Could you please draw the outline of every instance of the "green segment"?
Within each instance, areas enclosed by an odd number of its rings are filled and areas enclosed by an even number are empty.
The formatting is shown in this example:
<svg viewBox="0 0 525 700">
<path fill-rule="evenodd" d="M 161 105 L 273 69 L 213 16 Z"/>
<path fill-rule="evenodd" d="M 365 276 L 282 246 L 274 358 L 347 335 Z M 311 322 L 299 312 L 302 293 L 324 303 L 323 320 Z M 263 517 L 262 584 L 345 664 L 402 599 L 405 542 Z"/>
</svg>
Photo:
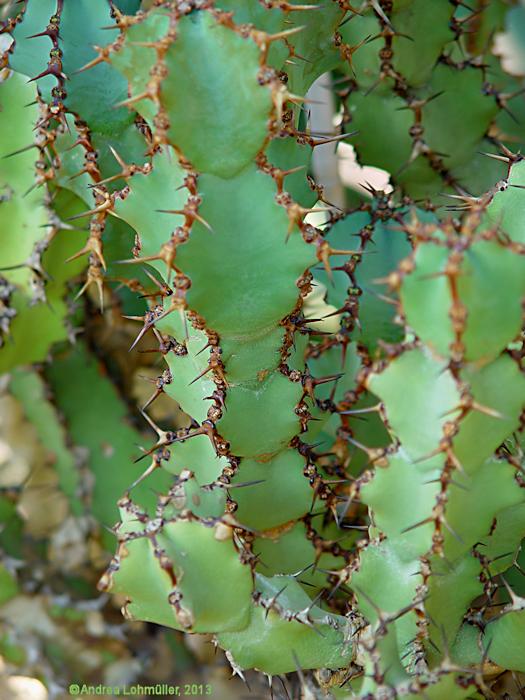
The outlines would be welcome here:
<svg viewBox="0 0 525 700">
<path fill-rule="evenodd" d="M 162 525 L 161 521 L 151 521 L 144 530 L 121 548 L 119 556 L 119 568 L 111 577 L 111 590 L 116 593 L 123 593 L 130 601 L 126 607 L 131 617 L 155 622 L 180 629 L 189 629 L 196 632 L 210 631 L 215 632 L 243 628 L 248 622 L 252 583 L 249 567 L 241 564 L 231 538 L 222 539 L 219 531 L 198 522 L 175 521 Z M 125 532 L 133 532 L 136 525 L 132 520 L 125 525 Z M 143 585 L 145 576 L 149 582 L 147 594 Z M 209 606 L 209 595 L 217 602 L 215 606 Z M 226 590 L 221 583 L 225 578 L 229 584 Z M 221 577 L 215 575 L 220 569 Z"/>
<path fill-rule="evenodd" d="M 298 297 L 295 281 L 315 259 L 313 249 L 306 244 L 295 229 L 287 242 L 289 223 L 286 210 L 275 203 L 275 185 L 269 177 L 251 165 L 234 178 L 223 180 L 212 175 L 203 175 L 199 180 L 199 190 L 204 198 L 198 213 L 211 225 L 212 233 L 198 221 L 194 226 L 189 240 L 181 245 L 177 253 L 178 263 L 183 271 L 190 276 L 192 283 L 188 296 L 188 304 L 204 317 L 209 327 L 222 335 L 250 336 L 272 327 L 292 309 Z M 235 306 L 227 301 L 236 299 Z M 272 260 L 271 264 L 260 264 Z"/>
<path fill-rule="evenodd" d="M 219 25 L 207 12 L 197 12 L 180 21 L 177 39 L 165 58 L 168 76 L 161 93 L 161 100 L 166 109 L 170 124 L 169 135 L 171 143 L 181 149 L 199 171 L 212 173 L 222 177 L 232 177 L 249 163 L 264 143 L 272 103 L 269 88 L 258 84 L 259 50 L 254 41 L 243 38 L 227 27 Z M 228 93 L 228 87 L 231 83 L 241 85 L 241 89 Z M 199 131 L 195 130 L 194 123 L 199 123 Z M 185 95 L 183 104 L 180 100 L 180 95 Z M 227 93 L 230 99 L 224 100 Z"/>
<path fill-rule="evenodd" d="M 345 618 L 326 614 L 312 602 L 293 578 L 284 576 L 269 578 L 259 575 L 256 580 L 257 604 L 252 606 L 250 623 L 242 633 L 223 633 L 218 636 L 219 645 L 229 650 L 235 664 L 242 668 L 253 667 L 271 674 L 289 673 L 299 668 L 315 668 L 319 666 L 336 669 L 346 665 L 352 658 L 354 652 L 350 638 L 350 625 Z"/>
</svg>

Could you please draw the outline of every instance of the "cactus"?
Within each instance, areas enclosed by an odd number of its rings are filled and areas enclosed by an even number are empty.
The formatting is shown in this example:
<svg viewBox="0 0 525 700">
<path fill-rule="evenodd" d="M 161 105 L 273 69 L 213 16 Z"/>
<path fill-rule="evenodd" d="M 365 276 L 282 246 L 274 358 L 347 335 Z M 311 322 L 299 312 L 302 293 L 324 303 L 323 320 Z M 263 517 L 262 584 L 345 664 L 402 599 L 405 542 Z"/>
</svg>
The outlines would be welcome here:
<svg viewBox="0 0 525 700">
<path fill-rule="evenodd" d="M 504 175 L 504 167 L 484 162 L 480 150 L 496 153 L 498 143 L 515 146 L 522 141 L 523 133 L 508 126 L 517 120 L 513 110 L 521 110 L 521 82 L 504 73 L 491 52 L 490 31 L 502 31 L 508 2 L 497 0 L 489 5 L 481 1 L 472 8 L 461 2 L 435 2 L 430 13 L 424 0 L 406 2 L 368 3 L 361 20 L 346 22 L 336 38 L 343 60 L 339 70 L 348 77 L 338 83 L 346 121 L 359 132 L 353 142 L 363 161 L 387 169 L 404 191 L 414 198 L 434 198 L 442 192 L 458 190 L 478 194 Z"/>
<path fill-rule="evenodd" d="M 29 0 L 6 8 L 3 30 L 6 40 L 0 95 L 2 208 L 7 222 L 1 282 L 0 366 L 53 471 L 67 516 L 97 557 L 59 558 L 65 572 L 82 570 L 82 589 L 93 593 L 93 580 L 122 603 L 123 617 L 190 634 L 208 634 L 241 679 L 254 670 L 271 676 L 295 673 L 295 683 L 318 698 L 490 698 L 525 670 L 525 605 L 521 545 L 525 537 L 523 311 L 525 296 L 525 162 L 517 149 L 524 135 L 513 119 L 524 111 L 520 70 L 509 73 L 493 52 L 493 28 L 513 30 L 521 15 L 514 2 L 474 3 L 417 0 L 307 1 L 168 0 L 113 2 L 106 0 Z M 350 208 L 315 181 L 315 149 L 330 149 L 345 141 L 354 145 L 360 163 L 385 168 L 391 177 L 392 191 L 345 192 Z M 9 488 L 0 501 L 1 546 L 9 556 L 25 557 L 24 509 Z M 341 118 L 336 133 L 317 133 L 310 128 L 311 88 L 324 73 Z M 8 615 L 20 585 L 8 564 L 2 569 Z M 133 378 L 147 369 L 152 387 L 138 407 Z M 38 532 L 48 540 L 48 556 L 57 558 L 57 532 Z M 0 645 L 7 655 L 13 640 L 7 634 Z"/>
</svg>

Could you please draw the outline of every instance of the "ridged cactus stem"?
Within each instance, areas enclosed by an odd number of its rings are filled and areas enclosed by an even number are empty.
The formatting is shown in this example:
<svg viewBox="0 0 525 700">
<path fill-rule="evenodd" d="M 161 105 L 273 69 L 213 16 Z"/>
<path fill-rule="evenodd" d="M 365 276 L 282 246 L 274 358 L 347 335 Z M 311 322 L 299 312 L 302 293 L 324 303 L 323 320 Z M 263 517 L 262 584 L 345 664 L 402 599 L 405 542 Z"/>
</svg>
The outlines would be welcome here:
<svg viewBox="0 0 525 700">
<path fill-rule="evenodd" d="M 91 557 L 87 583 L 122 603 L 123 616 L 183 633 L 210 634 L 235 673 L 292 674 L 306 696 L 367 700 L 496 698 L 512 675 L 525 673 L 525 592 L 521 543 L 525 537 L 523 312 L 525 295 L 525 167 L 513 110 L 524 111 L 521 78 L 506 73 L 492 51 L 492 32 L 518 15 L 513 2 L 467 3 L 438 0 L 364 0 L 356 6 L 342 0 L 114 0 L 28 0 L 7 6 L 2 33 L 9 36 L 0 81 L 0 163 L 0 210 L 7 221 L 0 274 L 0 369 L 12 373 L 5 385 L 53 467 L 69 526 L 51 534 L 43 571 L 54 572 L 58 543 L 74 525 Z M 322 180 L 317 153 L 329 153 L 330 173 L 337 173 L 339 142 L 353 142 L 360 164 L 385 168 L 393 185 L 386 193 L 366 182 L 358 193 Z M 23 556 L 24 487 L 0 497 L 0 543 L 13 557 Z M 79 590 L 77 575 L 90 557 L 77 556 L 50 588 Z M 0 572 L 8 587 L 7 602 L 18 595 L 16 570 L 8 563 Z M 328 94 L 321 126 L 309 111 Z M 138 392 L 134 380 L 147 371 L 148 392 Z M 27 566 L 19 580 L 34 591 Z"/>
</svg>

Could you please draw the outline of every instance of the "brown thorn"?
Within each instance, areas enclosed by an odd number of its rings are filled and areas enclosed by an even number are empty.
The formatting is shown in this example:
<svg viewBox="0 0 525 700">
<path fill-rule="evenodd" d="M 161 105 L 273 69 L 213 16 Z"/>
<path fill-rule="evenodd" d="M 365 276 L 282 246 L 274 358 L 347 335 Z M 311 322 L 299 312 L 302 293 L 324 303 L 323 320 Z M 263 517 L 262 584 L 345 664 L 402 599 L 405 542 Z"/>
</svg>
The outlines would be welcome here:
<svg viewBox="0 0 525 700">
<path fill-rule="evenodd" d="M 107 58 L 103 55 L 100 55 L 95 58 L 77 70 L 73 71 L 73 75 L 77 74 L 90 69 L 103 62 L 107 62 Z"/>
</svg>

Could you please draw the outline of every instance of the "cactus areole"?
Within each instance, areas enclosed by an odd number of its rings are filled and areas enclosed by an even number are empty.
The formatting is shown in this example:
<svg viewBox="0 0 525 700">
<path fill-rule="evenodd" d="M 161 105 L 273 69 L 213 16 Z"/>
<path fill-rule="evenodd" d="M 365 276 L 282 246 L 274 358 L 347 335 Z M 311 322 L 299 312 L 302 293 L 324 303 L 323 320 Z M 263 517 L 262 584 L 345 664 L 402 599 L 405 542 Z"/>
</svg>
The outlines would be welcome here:
<svg viewBox="0 0 525 700">
<path fill-rule="evenodd" d="M 188 633 L 210 634 L 240 677 L 252 669 L 271 676 L 291 673 L 318 698 L 510 698 L 525 671 L 525 582 L 521 551 L 525 531 L 524 446 L 525 163 L 518 149 L 525 138 L 524 69 L 509 71 L 494 51 L 494 30 L 507 33 L 519 6 L 511 0 L 355 0 L 49 0 L 27 0 L 3 6 L 3 61 L 0 76 L 0 156 L 1 267 L 0 276 L 0 371 L 11 374 L 11 390 L 56 454 L 60 415 L 70 443 L 83 446 L 94 486 L 89 503 L 82 497 L 78 462 L 60 447 L 56 478 L 75 514 L 88 510 L 101 527 L 101 542 L 112 554 L 97 587 L 119 598 L 124 616 Z M 384 169 L 391 182 L 383 191 L 362 177 L 359 190 L 341 185 L 342 201 L 333 202 L 329 185 L 316 180 L 318 153 L 342 167 L 351 144 L 360 164 Z M 122 367 L 145 360 L 158 373 L 139 409 Z M 332 110 L 326 129 L 314 129 L 321 75 Z"/>
</svg>

